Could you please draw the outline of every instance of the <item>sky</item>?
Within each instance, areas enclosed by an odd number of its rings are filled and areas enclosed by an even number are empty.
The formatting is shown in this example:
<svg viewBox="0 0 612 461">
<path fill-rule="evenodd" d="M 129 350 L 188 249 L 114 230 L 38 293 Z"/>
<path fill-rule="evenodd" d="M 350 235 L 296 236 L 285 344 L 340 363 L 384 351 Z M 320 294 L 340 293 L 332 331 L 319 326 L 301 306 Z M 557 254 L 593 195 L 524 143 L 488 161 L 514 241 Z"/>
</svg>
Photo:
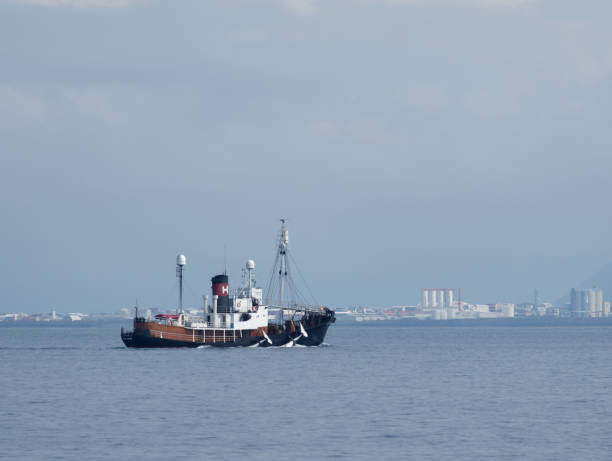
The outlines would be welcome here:
<svg viewBox="0 0 612 461">
<path fill-rule="evenodd" d="M 475 303 L 520 302 L 532 299 L 536 287 L 542 300 L 556 300 L 612 260 L 611 222 L 612 171 L 612 2 L 592 0 L 225 0 L 221 2 L 134 0 L 0 0 L 0 312 L 109 312 L 132 306 L 171 308 L 176 306 L 175 256 L 180 252 L 187 256 L 185 303 L 196 308 L 210 288 L 210 278 L 226 268 L 235 287 L 247 258 L 255 259 L 259 284 L 265 286 L 273 263 L 280 218 L 288 218 L 293 256 L 317 302 L 338 309 L 356 305 L 385 306 L 417 303 L 422 287 L 462 287 L 464 300 Z"/>
</svg>

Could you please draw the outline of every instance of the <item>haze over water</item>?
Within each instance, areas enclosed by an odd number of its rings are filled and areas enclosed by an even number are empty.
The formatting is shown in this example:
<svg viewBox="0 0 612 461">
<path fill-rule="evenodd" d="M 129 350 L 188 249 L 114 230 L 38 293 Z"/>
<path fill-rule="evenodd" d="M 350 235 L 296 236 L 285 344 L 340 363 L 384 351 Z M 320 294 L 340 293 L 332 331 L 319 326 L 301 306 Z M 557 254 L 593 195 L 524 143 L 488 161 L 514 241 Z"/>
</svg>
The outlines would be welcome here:
<svg viewBox="0 0 612 461">
<path fill-rule="evenodd" d="M 108 312 L 132 306 L 137 297 L 142 307 L 172 307 L 173 260 L 179 252 L 188 255 L 186 303 L 198 307 L 211 277 L 224 269 L 224 247 L 233 284 L 248 257 L 256 260 L 259 280 L 264 282 L 272 264 L 279 217 L 288 218 L 295 256 L 320 303 L 338 308 L 354 305 L 401 305 L 417 303 L 422 287 L 462 287 L 466 301 L 480 303 L 530 301 L 537 286 L 542 300 L 553 302 L 612 260 L 610 197 L 612 162 L 612 53 L 612 2 L 606 0 L 230 0 L 211 2 L 196 0 L 5 0 L 0 2 L 0 217 L 3 223 L 0 250 L 8 263 L 0 267 L 0 312 Z"/>
<path fill-rule="evenodd" d="M 300 460 L 322 459 L 507 460 L 607 460 L 612 449 L 609 431 L 612 420 L 612 365 L 609 352 L 612 347 L 612 327 L 440 327 L 350 326 L 336 324 L 329 330 L 326 347 L 311 348 L 130 350 L 121 345 L 118 328 L 0 328 L 0 443 L 3 460 L 211 459 Z"/>
</svg>

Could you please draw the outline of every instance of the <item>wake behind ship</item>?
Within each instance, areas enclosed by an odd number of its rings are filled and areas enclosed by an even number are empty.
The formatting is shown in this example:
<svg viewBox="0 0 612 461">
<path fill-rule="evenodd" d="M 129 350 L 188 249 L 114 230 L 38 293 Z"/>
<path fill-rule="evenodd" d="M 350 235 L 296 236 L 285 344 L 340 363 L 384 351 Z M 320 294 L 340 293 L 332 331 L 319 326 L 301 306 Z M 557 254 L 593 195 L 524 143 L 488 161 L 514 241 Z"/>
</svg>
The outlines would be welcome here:
<svg viewBox="0 0 612 461">
<path fill-rule="evenodd" d="M 265 303 L 263 290 L 255 285 L 254 274 L 255 264 L 252 259 L 246 262 L 246 280 L 240 288 L 231 295 L 227 273 L 212 277 L 212 305 L 206 294 L 201 316 L 189 315 L 183 311 L 182 295 L 183 291 L 183 274 L 186 258 L 182 255 L 177 256 L 177 276 L 179 280 L 179 305 L 177 311 L 171 314 L 158 314 L 152 319 L 140 317 L 137 308 L 132 331 L 121 330 L 121 338 L 127 347 L 147 348 L 172 347 L 196 347 L 207 345 L 218 347 L 247 346 L 292 346 L 296 344 L 307 346 L 318 346 L 323 342 L 329 326 L 336 321 L 334 311 L 326 307 L 309 305 L 298 302 L 299 294 L 292 277 L 288 259 L 289 234 L 283 219 L 273 274 L 266 291 L 270 293 L 279 293 L 277 302 Z"/>
</svg>

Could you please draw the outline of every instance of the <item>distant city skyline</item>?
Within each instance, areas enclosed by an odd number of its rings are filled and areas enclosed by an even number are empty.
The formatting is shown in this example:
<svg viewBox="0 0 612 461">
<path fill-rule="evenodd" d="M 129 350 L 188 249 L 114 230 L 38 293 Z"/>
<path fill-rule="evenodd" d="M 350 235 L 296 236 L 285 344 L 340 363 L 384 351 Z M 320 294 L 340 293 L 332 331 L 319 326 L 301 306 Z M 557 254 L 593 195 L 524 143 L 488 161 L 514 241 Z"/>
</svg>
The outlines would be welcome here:
<svg viewBox="0 0 612 461">
<path fill-rule="evenodd" d="M 611 263 L 612 135 L 611 2 L 475 0 L 395 1 L 300 1 L 280 0 L 170 3 L 157 0 L 12 0 L 0 3 L 0 215 L 2 222 L 0 281 L 0 312 L 112 312 L 138 301 L 144 306 L 172 306 L 175 299 L 174 259 L 179 252 L 187 255 L 185 302 L 196 306 L 210 287 L 210 278 L 227 267 L 233 287 L 237 285 L 246 259 L 254 258 L 259 285 L 264 285 L 272 265 L 279 217 L 288 218 L 292 252 L 317 301 L 332 307 L 417 303 L 422 286 L 462 287 L 465 298 L 490 303 L 529 301 L 537 287 L 541 299 L 555 301 Z"/>
</svg>

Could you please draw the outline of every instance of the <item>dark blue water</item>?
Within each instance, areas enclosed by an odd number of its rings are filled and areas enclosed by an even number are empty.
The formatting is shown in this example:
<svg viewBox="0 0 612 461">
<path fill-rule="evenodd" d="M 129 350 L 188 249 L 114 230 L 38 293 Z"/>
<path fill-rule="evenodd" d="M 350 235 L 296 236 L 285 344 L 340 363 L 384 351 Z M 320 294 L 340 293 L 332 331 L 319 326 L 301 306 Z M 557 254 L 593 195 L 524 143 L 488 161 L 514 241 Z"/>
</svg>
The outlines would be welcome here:
<svg viewBox="0 0 612 461">
<path fill-rule="evenodd" d="M 381 327 L 332 325 L 324 348 L 154 350 L 129 350 L 121 346 L 118 328 L 0 328 L 0 459 L 17 460 L 204 459 L 305 460 L 309 459 L 520 460 L 610 460 L 612 455 L 612 327 Z"/>
</svg>

